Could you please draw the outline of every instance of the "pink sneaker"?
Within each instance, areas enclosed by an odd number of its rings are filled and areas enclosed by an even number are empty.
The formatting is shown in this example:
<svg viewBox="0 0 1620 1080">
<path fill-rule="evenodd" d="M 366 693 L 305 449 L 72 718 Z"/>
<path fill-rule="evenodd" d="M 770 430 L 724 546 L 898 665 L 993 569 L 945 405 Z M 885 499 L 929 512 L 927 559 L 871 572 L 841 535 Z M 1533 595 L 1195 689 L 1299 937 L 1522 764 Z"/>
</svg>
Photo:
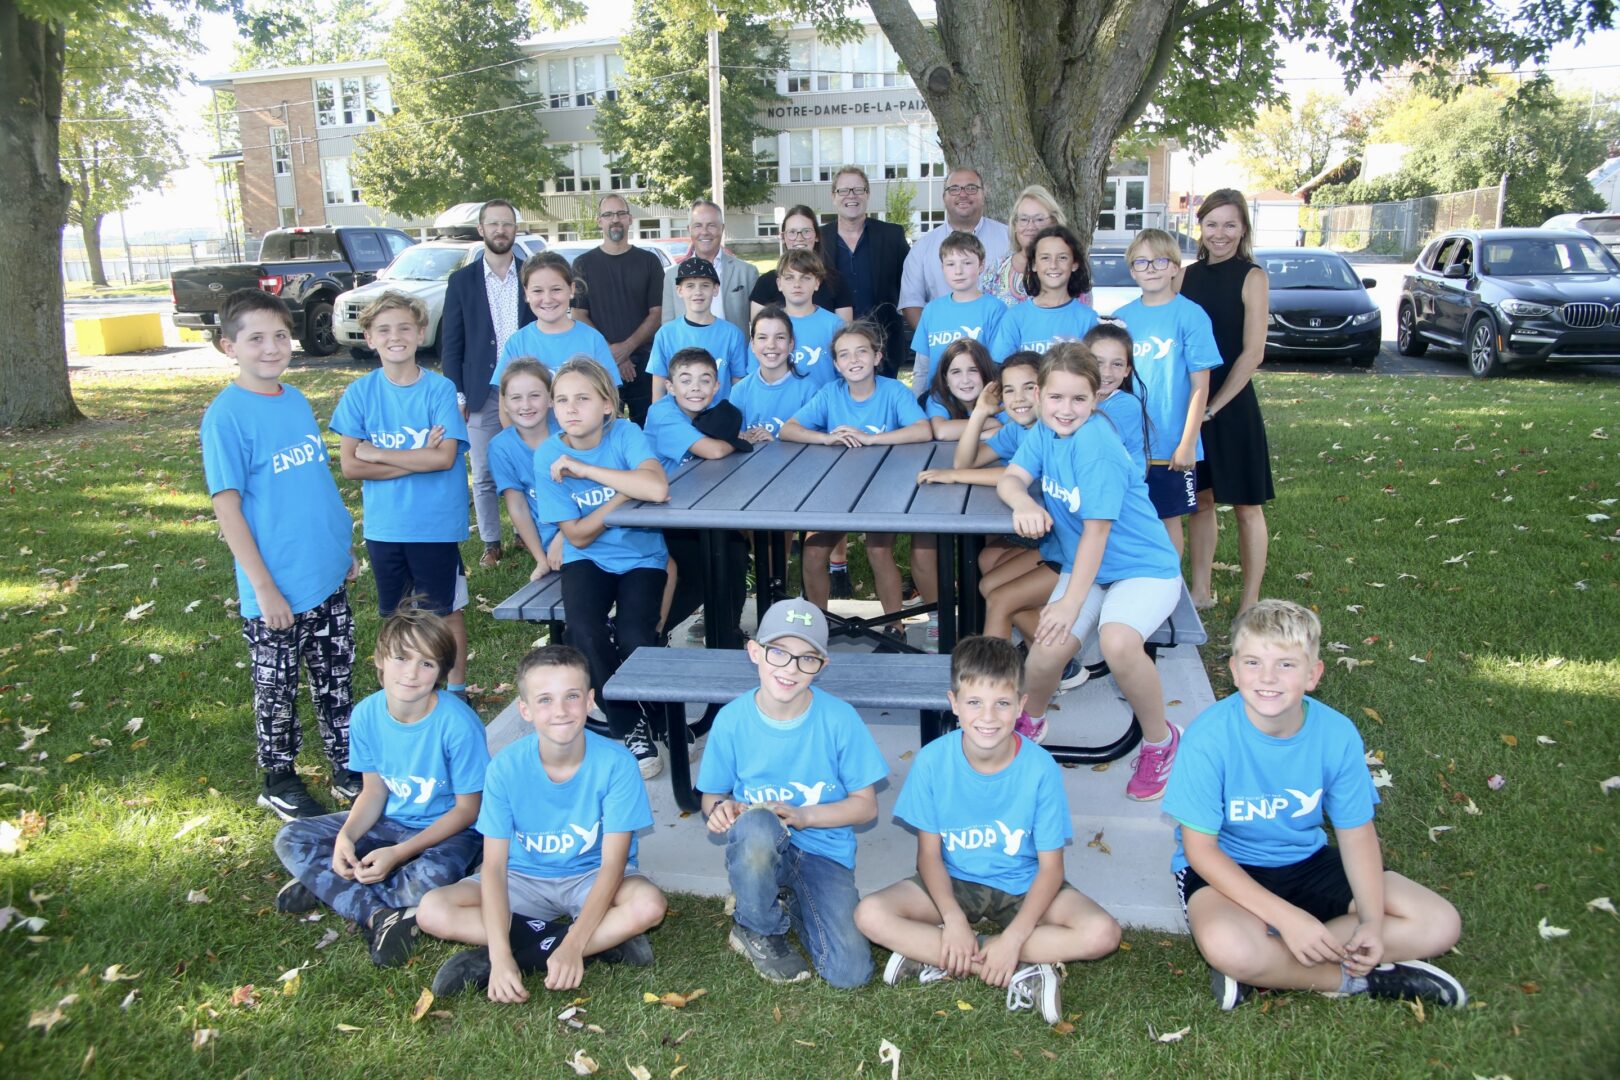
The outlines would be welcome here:
<svg viewBox="0 0 1620 1080">
<path fill-rule="evenodd" d="M 1021 713 L 1015 722 L 1015 732 L 1020 735 L 1033 741 L 1038 744 L 1044 742 L 1048 729 L 1045 719 L 1035 720 L 1026 711 Z"/>
<path fill-rule="evenodd" d="M 1175 724 L 1169 724 L 1170 738 L 1167 744 L 1159 747 L 1144 745 L 1134 763 L 1134 772 L 1126 788 L 1126 797 L 1138 801 L 1153 801 L 1162 797 L 1180 741 L 1181 731 Z"/>
</svg>

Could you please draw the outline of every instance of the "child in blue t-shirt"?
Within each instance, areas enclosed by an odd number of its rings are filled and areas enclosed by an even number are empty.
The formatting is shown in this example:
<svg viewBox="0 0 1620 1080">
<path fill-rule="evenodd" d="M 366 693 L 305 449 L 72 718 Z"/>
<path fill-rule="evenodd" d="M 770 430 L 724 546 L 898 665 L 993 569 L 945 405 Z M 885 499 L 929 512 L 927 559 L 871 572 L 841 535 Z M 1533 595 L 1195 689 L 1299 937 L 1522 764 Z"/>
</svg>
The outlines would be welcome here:
<svg viewBox="0 0 1620 1080">
<path fill-rule="evenodd" d="M 669 360 L 685 348 L 699 348 L 709 353 L 716 361 L 718 373 L 716 399 L 727 400 L 732 386 L 748 374 L 749 352 L 742 331 L 712 310 L 720 285 L 718 273 L 712 262 L 693 255 L 679 263 L 676 275 L 676 294 L 684 309 L 684 315 L 663 324 L 655 334 L 647 369 L 653 376 L 653 397 L 655 401 L 668 393 Z"/>
<path fill-rule="evenodd" d="M 991 354 L 999 360 L 1023 349 L 1045 354 L 1056 342 L 1078 342 L 1100 320 L 1094 310 L 1077 298 L 1090 290 L 1090 267 L 1074 234 L 1064 226 L 1054 225 L 1041 230 L 1028 248 L 1025 283 L 1030 299 L 1007 310 L 991 343 Z"/>
<path fill-rule="evenodd" d="M 633 756 L 617 743 L 585 729 L 594 698 L 587 658 L 572 646 L 550 645 L 529 651 L 517 669 L 518 711 L 535 731 L 503 748 L 489 765 L 477 827 L 484 837 L 480 873 L 428 894 L 417 915 L 423 932 L 479 947 L 455 955 L 436 973 L 431 990 L 440 997 L 470 987 L 485 988 L 492 1002 L 526 1002 L 523 975 L 544 969 L 546 990 L 570 990 L 580 986 L 586 957 L 646 967 L 654 959 L 645 932 L 660 922 L 667 906 L 663 894 L 637 867 L 637 833 L 654 825 L 650 805 Z"/>
<path fill-rule="evenodd" d="M 533 456 L 549 435 L 551 372 L 534 357 L 511 358 L 503 371 L 500 386 L 501 409 L 511 423 L 490 441 L 487 455 L 496 490 L 502 496 L 517 537 L 536 562 L 529 580 L 534 581 L 561 567 L 562 543 L 556 524 L 539 521 Z"/>
<path fill-rule="evenodd" d="M 1143 291 L 1140 298 L 1116 310 L 1114 318 L 1123 322 L 1134 342 L 1134 381 L 1140 385 L 1147 407 L 1149 440 L 1147 483 L 1151 500 L 1179 555 L 1184 545 L 1182 518 L 1197 509 L 1195 466 L 1203 457 L 1200 434 L 1208 396 L 1210 371 L 1222 364 L 1209 317 L 1199 305 L 1176 293 L 1180 251 L 1175 239 L 1160 229 L 1145 229 L 1133 239 L 1125 255 L 1133 278 Z"/>
<path fill-rule="evenodd" d="M 323 746 L 333 768 L 332 797 L 345 801 L 359 794 L 360 778 L 348 770 L 351 673 L 354 657 L 353 620 L 345 585 L 358 571 L 352 552 L 352 521 L 330 472 L 327 449 L 307 399 L 296 388 L 279 382 L 291 359 L 293 320 L 284 301 L 255 288 L 231 292 L 220 309 L 221 349 L 239 365 L 237 377 L 211 402 L 200 424 L 200 438 L 206 482 L 220 530 L 233 556 L 243 634 L 249 649 L 259 768 L 264 772 L 259 803 L 285 821 L 328 813 L 309 793 L 294 768 L 302 737 L 297 715 L 300 661 L 307 667 Z"/>
<path fill-rule="evenodd" d="M 1088 333 L 1083 342 L 1092 352 L 1097 361 L 1101 380 L 1098 392 L 1098 411 L 1109 420 L 1131 458 L 1137 474 L 1147 479 L 1152 493 L 1148 464 L 1152 426 L 1132 365 L 1133 346 L 1130 332 L 1117 322 L 1101 322 Z M 1173 540 L 1180 534 L 1178 530 L 1171 534 Z"/>
<path fill-rule="evenodd" d="M 917 402 L 902 383 L 876 374 L 882 358 L 883 332 L 873 324 L 858 321 L 842 329 L 834 338 L 833 347 L 841 381 L 824 387 L 783 426 L 779 436 L 785 441 L 859 447 L 929 441 L 931 434 L 928 422 Z M 805 539 L 801 566 L 805 597 L 825 611 L 829 598 L 831 553 L 841 537 L 834 533 L 812 533 Z M 893 556 L 893 533 L 866 533 L 866 548 L 878 597 L 886 613 L 898 613 L 902 607 L 900 573 Z M 900 628 L 892 623 L 886 631 L 895 637 L 904 637 Z"/>
<path fill-rule="evenodd" d="M 526 356 L 536 359 L 553 375 L 567 361 L 578 356 L 588 357 L 602 366 L 616 387 L 622 383 L 621 371 L 604 336 L 592 326 L 575 321 L 571 314 L 575 288 L 581 288 L 568 261 L 556 252 L 544 252 L 525 261 L 520 272 L 520 281 L 526 302 L 537 320 L 521 328 L 509 337 L 491 374 L 490 384 L 497 387 L 501 385 L 505 367 L 512 359 Z M 500 415 L 503 428 L 512 422 L 503 405 Z"/>
<path fill-rule="evenodd" d="M 1255 988 L 1304 989 L 1420 1001 L 1462 1008 L 1468 994 L 1456 978 L 1424 960 L 1448 951 L 1460 937 L 1460 915 L 1447 899 L 1385 868 L 1373 817 L 1378 796 L 1365 763 L 1363 742 L 1352 720 L 1310 696 L 1324 672 L 1319 654 L 1320 624 L 1314 612 L 1292 602 L 1263 599 L 1239 615 L 1232 625 L 1230 668 L 1237 692 L 1206 709 L 1189 725 L 1164 801 L 1164 811 L 1178 821 L 1172 871 L 1195 942 L 1212 969 L 1212 988 L 1221 1009 L 1232 1009 Z M 1323 820 L 1331 818 L 1338 846 L 1328 846 Z"/>
<path fill-rule="evenodd" d="M 976 977 L 1006 991 L 1009 1011 L 1037 1007 L 1048 1025 L 1062 1020 L 1058 964 L 1099 958 L 1114 951 L 1120 940 L 1120 926 L 1105 910 L 1065 881 L 1064 846 L 1074 836 L 1060 768 L 1047 751 L 1022 739 L 1013 729 L 1024 702 L 1022 656 L 1008 640 L 984 636 L 963 638 L 952 654 L 950 701 L 961 728 L 923 746 L 917 753 L 895 807 L 895 815 L 917 829 L 917 874 L 862 899 L 854 915 L 858 928 L 875 943 L 893 951 L 883 972 L 890 986 L 914 977 L 925 983 L 948 977 Z M 985 919 L 996 924 L 1000 932 L 977 938 L 972 927 Z"/>
<path fill-rule="evenodd" d="M 985 252 L 982 242 L 972 232 L 954 231 L 941 242 L 939 249 L 943 278 L 951 291 L 928 302 L 921 313 L 911 342 L 914 364 L 911 386 L 915 392 L 923 393 L 932 385 L 934 368 L 941 360 L 946 347 L 959 340 L 976 341 L 988 346 L 995 336 L 1008 308 L 1002 301 L 981 291 L 979 280 L 984 268 Z"/>
<path fill-rule="evenodd" d="M 276 895 L 276 911 L 300 914 L 325 904 L 367 934 L 371 959 L 379 966 L 396 966 L 408 959 L 417 943 L 416 906 L 429 891 L 461 880 L 478 855 L 481 839 L 472 826 L 479 814 L 489 756 L 482 721 L 465 702 L 441 690 L 457 645 L 442 618 L 418 608 L 403 607 L 384 620 L 378 634 L 374 660 L 382 689 L 357 704 L 352 713 L 350 767 L 364 776 L 363 787 L 348 813 L 296 820 L 284 826 L 274 841 L 276 853 L 293 877 Z"/>
<path fill-rule="evenodd" d="M 1062 570 L 1046 608 L 1042 608 L 1028 660 L 1029 699 L 1020 730 L 1039 742 L 1046 732 L 1045 713 L 1066 666 L 1095 630 L 1103 657 L 1141 726 L 1144 743 L 1125 793 L 1136 801 L 1160 798 L 1175 753 L 1180 731 L 1167 722 L 1158 668 L 1144 650 L 1144 642 L 1174 610 L 1182 590 L 1179 561 L 1148 501 L 1144 484 L 1110 424 L 1090 422 L 1100 378 L 1095 359 L 1083 344 L 1065 341 L 1046 353 L 1040 381 L 1042 424 L 1019 448 L 996 490 L 1011 509 L 1018 534 L 1034 538 L 1056 534 Z M 1038 479 L 1045 507 L 1033 499 L 1028 488 Z"/>
<path fill-rule="evenodd" d="M 750 346 L 754 361 L 754 371 L 733 387 L 730 399 L 742 415 L 741 438 L 755 444 L 774 441 L 785 423 L 820 389 L 820 384 L 797 366 L 794 322 L 781 307 L 767 306 L 754 315 L 751 325 Z M 827 369 L 835 373 L 829 339 L 824 351 Z"/>
<path fill-rule="evenodd" d="M 605 519 L 613 510 L 633 500 L 661 502 L 668 498 L 668 480 L 641 428 L 617 416 L 620 407 L 616 388 L 596 362 L 578 358 L 567 363 L 553 377 L 553 410 L 564 430 L 541 445 L 534 457 L 538 520 L 557 524 L 563 536 L 562 591 L 567 618 L 564 639 L 588 657 L 593 689 L 599 691 L 636 647 L 657 645 L 660 610 L 667 577 L 668 550 L 658 530 L 606 525 Z M 611 732 L 633 752 L 644 777 L 656 776 L 663 765 L 638 703 L 605 700 L 602 705 Z"/>
<path fill-rule="evenodd" d="M 779 601 L 766 612 L 747 651 L 758 672 L 760 688 L 726 705 L 715 718 L 701 762 L 697 784 L 710 833 L 725 835 L 727 872 L 736 905 L 729 946 L 750 959 L 758 975 L 775 983 L 797 983 L 812 974 L 785 936 L 791 924 L 821 977 L 838 988 L 864 985 L 872 969 L 870 946 L 852 919 L 858 896 L 854 879 L 856 844 L 854 828 L 876 818 L 875 784 L 889 774 L 888 766 L 855 708 L 811 686 L 814 677 L 828 662 L 826 617 L 822 610 L 801 598 Z"/>
<path fill-rule="evenodd" d="M 797 370 L 819 388 L 839 380 L 831 349 L 832 339 L 845 324 L 845 320 L 832 311 L 815 305 L 814 296 L 826 277 L 826 269 L 818 254 L 812 249 L 791 249 L 783 253 L 778 265 L 777 282 L 784 299 L 783 309 L 792 321 L 794 344 L 793 361 Z"/>
</svg>

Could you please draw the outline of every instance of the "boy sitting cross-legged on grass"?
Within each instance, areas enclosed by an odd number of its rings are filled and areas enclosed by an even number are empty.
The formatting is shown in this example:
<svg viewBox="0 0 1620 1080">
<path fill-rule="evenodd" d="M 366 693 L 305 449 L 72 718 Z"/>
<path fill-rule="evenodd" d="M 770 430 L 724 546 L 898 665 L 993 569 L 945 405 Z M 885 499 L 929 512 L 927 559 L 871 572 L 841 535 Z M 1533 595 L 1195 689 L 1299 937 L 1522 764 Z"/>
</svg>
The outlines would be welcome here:
<svg viewBox="0 0 1620 1080">
<path fill-rule="evenodd" d="M 436 974 L 431 989 L 440 997 L 476 985 L 495 1002 L 526 1002 L 523 975 L 545 969 L 547 990 L 573 989 L 580 984 L 586 957 L 649 966 L 653 953 L 643 933 L 663 919 L 666 905 L 664 895 L 637 868 L 637 831 L 653 825 L 651 809 L 635 759 L 621 743 L 586 730 L 585 723 L 594 700 L 587 658 L 571 645 L 551 645 L 529 651 L 518 668 L 519 712 L 536 730 L 501 750 L 490 764 L 477 829 L 485 836 L 481 873 L 427 894 L 417 914 L 420 928 L 433 936 L 481 946 L 453 956 Z M 564 917 L 572 920 L 565 928 L 553 922 Z"/>
<path fill-rule="evenodd" d="M 1372 818 L 1378 798 L 1365 763 L 1363 741 L 1349 718 L 1309 696 L 1324 671 L 1318 652 L 1320 625 L 1314 613 L 1289 601 L 1261 600 L 1233 621 L 1230 666 L 1238 692 L 1206 709 L 1188 728 L 1165 794 L 1164 811 L 1178 821 L 1172 869 L 1195 942 L 1212 969 L 1212 987 L 1221 1009 L 1232 1009 L 1255 988 L 1308 989 L 1463 1006 L 1468 998 L 1458 979 L 1420 959 L 1444 953 L 1456 943 L 1462 926 L 1455 908 L 1441 896 L 1385 868 Z M 1327 845 L 1323 817 L 1332 818 L 1338 845 Z"/>
<path fill-rule="evenodd" d="M 873 785 L 888 775 L 888 767 L 856 709 L 810 685 L 828 661 L 826 616 L 817 606 L 801 598 L 779 601 L 767 611 L 746 651 L 758 670 L 760 689 L 726 705 L 717 715 L 700 766 L 698 784 L 710 833 L 725 834 L 727 872 L 736 901 L 730 948 L 748 957 L 761 977 L 780 984 L 808 980 L 811 971 L 785 938 L 791 923 L 818 972 L 831 985 L 847 989 L 865 984 L 873 968 L 869 943 L 856 929 L 853 914 L 859 896 L 854 883 L 855 828 L 877 816 Z"/>
<path fill-rule="evenodd" d="M 1121 927 L 1105 910 L 1064 880 L 1064 844 L 1074 835 L 1060 769 L 1049 753 L 1013 730 L 1024 703 L 1022 657 L 1007 639 L 976 635 L 962 640 L 953 652 L 950 700 L 961 729 L 930 742 L 917 753 L 894 811 L 918 830 L 917 874 L 866 897 L 856 909 L 856 925 L 874 942 L 893 950 L 883 975 L 890 986 L 915 976 L 925 983 L 944 978 L 976 976 L 992 986 L 1007 988 L 1008 1010 L 1038 1007 L 1048 1025 L 1061 1020 L 1059 963 L 1100 958 L 1116 950 Z M 984 919 L 998 924 L 1001 932 L 979 939 L 971 927 Z"/>
<path fill-rule="evenodd" d="M 467 704 L 442 690 L 455 656 L 455 640 L 440 617 L 408 603 L 382 622 L 374 659 L 382 688 L 355 706 L 351 720 L 350 768 L 364 775 L 364 785 L 348 813 L 296 820 L 284 826 L 274 841 L 277 855 L 294 877 L 277 893 L 276 910 L 288 913 L 306 912 L 324 903 L 368 933 L 373 963 L 385 967 L 404 963 L 416 945 L 415 907 L 430 890 L 461 880 L 477 856 L 481 841 L 475 829 L 489 757 L 482 722 Z"/>
</svg>

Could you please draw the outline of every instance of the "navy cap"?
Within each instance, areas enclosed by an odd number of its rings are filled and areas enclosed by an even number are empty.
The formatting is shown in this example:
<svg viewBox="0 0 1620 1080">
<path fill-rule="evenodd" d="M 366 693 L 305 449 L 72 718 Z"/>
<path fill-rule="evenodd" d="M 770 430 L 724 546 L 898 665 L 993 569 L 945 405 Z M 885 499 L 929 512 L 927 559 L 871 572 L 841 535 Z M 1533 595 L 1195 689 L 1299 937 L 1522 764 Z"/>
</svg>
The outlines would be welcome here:
<svg viewBox="0 0 1620 1080">
<path fill-rule="evenodd" d="M 691 279 L 706 279 L 719 284 L 720 278 L 712 262 L 697 256 L 690 256 L 682 261 L 678 267 L 676 277 L 676 284 Z"/>
</svg>

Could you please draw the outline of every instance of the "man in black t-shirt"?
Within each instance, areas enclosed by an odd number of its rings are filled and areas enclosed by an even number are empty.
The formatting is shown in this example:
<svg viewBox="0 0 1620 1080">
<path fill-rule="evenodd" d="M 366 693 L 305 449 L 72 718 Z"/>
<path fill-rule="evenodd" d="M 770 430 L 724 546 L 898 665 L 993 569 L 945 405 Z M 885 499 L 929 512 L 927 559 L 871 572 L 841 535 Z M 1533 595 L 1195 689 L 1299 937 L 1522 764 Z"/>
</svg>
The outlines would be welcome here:
<svg viewBox="0 0 1620 1080">
<path fill-rule="evenodd" d="M 620 370 L 622 397 L 635 424 L 644 424 L 652 393 L 652 379 L 646 370 L 654 334 L 661 324 L 663 267 L 656 254 L 628 243 L 630 212 L 626 200 L 616 194 L 607 194 L 600 200 L 598 219 L 604 238 L 601 246 L 580 254 L 572 266 L 583 287 L 575 291 L 575 319 L 595 327 L 607 340 Z"/>
</svg>

